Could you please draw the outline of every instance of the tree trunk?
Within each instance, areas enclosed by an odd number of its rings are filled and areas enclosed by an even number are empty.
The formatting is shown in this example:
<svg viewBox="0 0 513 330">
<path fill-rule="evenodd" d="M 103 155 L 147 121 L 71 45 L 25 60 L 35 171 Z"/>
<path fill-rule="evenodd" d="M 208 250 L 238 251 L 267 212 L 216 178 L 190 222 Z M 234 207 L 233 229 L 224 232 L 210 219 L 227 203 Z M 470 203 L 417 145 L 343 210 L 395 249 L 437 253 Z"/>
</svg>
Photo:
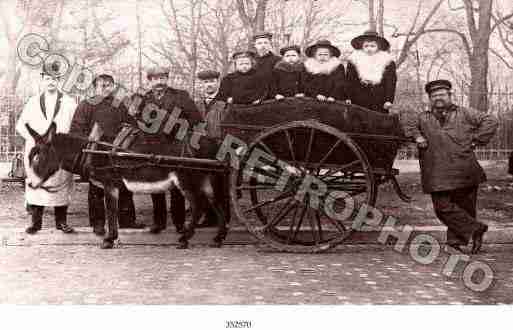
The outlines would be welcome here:
<svg viewBox="0 0 513 330">
<path fill-rule="evenodd" d="M 368 15 L 369 13 L 369 29 L 373 31 L 377 31 L 377 27 L 375 13 L 375 1 L 373 0 L 369 0 Z"/>
<path fill-rule="evenodd" d="M 378 0 L 378 4 L 377 23 L 377 31 L 380 36 L 384 36 L 384 1 L 386 0 Z"/>
<path fill-rule="evenodd" d="M 469 106 L 478 110 L 486 112 L 488 108 L 488 69 L 489 65 L 487 48 L 481 48 L 476 51 L 470 60 L 470 66 L 471 80 L 469 92 Z"/>
<path fill-rule="evenodd" d="M 471 81 L 469 93 L 469 105 L 478 110 L 487 112 L 488 107 L 488 78 L 489 60 L 488 56 L 491 31 L 491 21 L 493 0 L 483 0 L 479 2 L 478 22 L 476 23 L 472 7 L 472 1 L 466 0 L 465 4 L 467 12 L 467 21 L 472 42 L 472 54 L 469 59 L 471 77 Z"/>
</svg>

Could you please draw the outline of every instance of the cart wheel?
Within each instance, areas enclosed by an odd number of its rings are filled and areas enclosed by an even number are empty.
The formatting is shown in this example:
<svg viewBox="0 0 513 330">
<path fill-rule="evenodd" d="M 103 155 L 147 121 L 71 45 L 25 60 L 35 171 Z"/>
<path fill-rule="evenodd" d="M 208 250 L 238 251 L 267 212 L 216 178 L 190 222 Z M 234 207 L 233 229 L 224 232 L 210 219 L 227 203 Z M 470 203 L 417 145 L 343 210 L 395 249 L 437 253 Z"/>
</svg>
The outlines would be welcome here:
<svg viewBox="0 0 513 330">
<path fill-rule="evenodd" d="M 349 136 L 334 128 L 316 121 L 311 120 L 295 122 L 277 126 L 264 131 L 255 138 L 242 158 L 240 169 L 231 173 L 231 192 L 233 208 L 237 216 L 260 241 L 281 251 L 302 253 L 307 252 L 312 253 L 324 251 L 335 246 L 345 240 L 351 232 L 352 222 L 364 204 L 374 206 L 376 199 L 376 186 L 369 162 L 363 152 Z"/>
</svg>

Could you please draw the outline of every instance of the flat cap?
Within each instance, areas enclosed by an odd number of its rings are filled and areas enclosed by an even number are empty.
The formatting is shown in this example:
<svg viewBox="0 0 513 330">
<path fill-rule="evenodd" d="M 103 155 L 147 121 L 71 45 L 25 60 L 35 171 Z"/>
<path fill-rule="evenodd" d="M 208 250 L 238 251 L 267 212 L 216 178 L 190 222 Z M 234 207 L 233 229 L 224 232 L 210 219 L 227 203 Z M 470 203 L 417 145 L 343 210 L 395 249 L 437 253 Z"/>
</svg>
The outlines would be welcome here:
<svg viewBox="0 0 513 330">
<path fill-rule="evenodd" d="M 168 68 L 160 66 L 156 67 L 153 67 L 147 70 L 147 78 L 150 79 L 151 77 L 163 75 L 169 75 L 170 70 Z"/>
<path fill-rule="evenodd" d="M 271 40 L 272 40 L 273 34 L 269 32 L 260 32 L 253 35 L 253 39 L 254 41 L 261 38 L 265 38 Z"/>
<path fill-rule="evenodd" d="M 197 73 L 197 75 L 198 79 L 203 80 L 212 79 L 216 79 L 220 77 L 220 73 L 218 71 L 212 70 L 204 70 Z"/>
<path fill-rule="evenodd" d="M 425 90 L 427 94 L 429 94 L 437 90 L 442 89 L 450 90 L 452 89 L 452 85 L 450 81 L 441 79 L 443 80 L 436 80 L 428 82 L 425 86 Z"/>
<path fill-rule="evenodd" d="M 287 46 L 280 49 L 280 53 L 282 56 L 288 51 L 292 50 L 297 52 L 299 56 L 300 53 L 301 55 L 301 50 L 299 46 L 297 45 L 289 45 L 291 46 Z"/>
<path fill-rule="evenodd" d="M 241 58 L 256 58 L 256 53 L 252 51 L 248 50 L 243 50 L 245 51 L 237 51 L 232 55 L 232 59 L 235 60 Z"/>
</svg>

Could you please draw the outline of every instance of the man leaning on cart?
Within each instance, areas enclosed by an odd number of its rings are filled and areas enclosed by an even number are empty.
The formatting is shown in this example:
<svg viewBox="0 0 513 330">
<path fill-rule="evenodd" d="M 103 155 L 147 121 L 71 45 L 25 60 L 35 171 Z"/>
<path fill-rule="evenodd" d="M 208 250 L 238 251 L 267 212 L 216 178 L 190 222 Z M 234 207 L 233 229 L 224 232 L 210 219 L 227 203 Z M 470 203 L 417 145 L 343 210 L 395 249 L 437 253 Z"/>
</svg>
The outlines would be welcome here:
<svg viewBox="0 0 513 330">
<path fill-rule="evenodd" d="M 419 158 L 423 191 L 431 194 L 434 210 L 439 220 L 447 226 L 447 246 L 463 253 L 462 247 L 472 239 L 471 253 L 477 253 L 481 248 L 483 236 L 489 226 L 476 220 L 476 201 L 478 185 L 486 180 L 485 173 L 479 164 L 473 151 L 476 146 L 486 145 L 496 133 L 498 122 L 492 115 L 472 109 L 456 105 L 452 103 L 451 83 L 445 79 L 428 82 L 425 87 L 426 92 L 429 96 L 430 109 L 421 113 L 407 123 L 405 131 L 407 136 L 414 138 L 419 150 Z"/>
</svg>

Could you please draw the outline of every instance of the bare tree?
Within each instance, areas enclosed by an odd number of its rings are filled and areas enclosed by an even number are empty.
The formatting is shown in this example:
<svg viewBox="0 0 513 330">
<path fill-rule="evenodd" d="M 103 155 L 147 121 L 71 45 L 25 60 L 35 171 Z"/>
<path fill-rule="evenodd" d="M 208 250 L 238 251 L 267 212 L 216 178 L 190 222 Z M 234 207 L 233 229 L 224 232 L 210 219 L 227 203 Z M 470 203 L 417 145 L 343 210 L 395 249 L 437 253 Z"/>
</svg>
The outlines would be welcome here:
<svg viewBox="0 0 513 330">
<path fill-rule="evenodd" d="M 492 26 L 493 12 L 492 12 L 494 0 L 484 0 L 477 2 L 470 0 L 463 0 L 463 7 L 453 8 L 449 8 L 453 11 L 463 11 L 465 15 L 466 26 L 467 30 L 462 30 L 458 27 L 449 27 L 445 26 L 437 27 L 428 27 L 428 24 L 436 12 L 445 0 L 440 0 L 432 9 L 428 15 L 426 20 L 415 31 L 415 23 L 417 22 L 421 5 L 419 0 L 417 14 L 410 31 L 404 34 L 398 32 L 396 36 L 406 36 L 406 40 L 400 53 L 398 60 L 398 65 L 404 62 L 408 56 L 409 51 L 412 45 L 416 43 L 421 36 L 430 33 L 446 33 L 455 35 L 460 40 L 468 60 L 468 65 L 470 73 L 470 82 L 468 90 L 469 98 L 469 102 L 471 106 L 484 111 L 488 108 L 488 77 L 490 45 L 490 38 L 495 29 L 508 19 L 513 18 L 513 13 L 505 15 L 495 20 L 495 22 Z"/>
<path fill-rule="evenodd" d="M 236 0 L 236 2 L 240 20 L 241 20 L 247 32 L 248 40 L 248 44 L 251 44 L 251 36 L 257 32 L 265 30 L 265 22 L 267 6 L 270 0 Z"/>
<path fill-rule="evenodd" d="M 2 90 L 11 94 L 15 93 L 21 75 L 22 67 L 17 52 L 17 42 L 26 34 L 32 32 L 43 32 L 50 37 L 47 40 L 51 46 L 56 42 L 61 28 L 62 14 L 65 4 L 65 0 L 52 0 L 44 2 L 45 3 L 32 0 L 17 0 L 14 7 L 10 7 L 5 1 L 0 4 L 0 23 L 2 26 L 2 31 L 7 41 L 7 51 L 6 70 L 2 75 Z M 20 26 L 15 25 L 12 19 L 14 14 L 21 22 Z"/>
</svg>

